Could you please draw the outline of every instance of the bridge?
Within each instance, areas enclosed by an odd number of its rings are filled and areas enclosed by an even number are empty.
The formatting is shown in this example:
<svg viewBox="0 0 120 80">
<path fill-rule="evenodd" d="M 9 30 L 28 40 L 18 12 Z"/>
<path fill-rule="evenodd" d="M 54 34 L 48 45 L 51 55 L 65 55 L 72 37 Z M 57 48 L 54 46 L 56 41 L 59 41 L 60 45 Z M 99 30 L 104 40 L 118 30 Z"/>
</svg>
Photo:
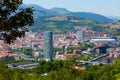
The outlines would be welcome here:
<svg viewBox="0 0 120 80">
<path fill-rule="evenodd" d="M 89 61 L 92 62 L 93 62 L 97 60 L 105 57 L 109 55 L 110 54 L 106 54 L 99 56 Z"/>
<path fill-rule="evenodd" d="M 99 56 L 89 61 L 78 61 L 84 65 L 89 64 L 97 65 L 101 64 L 105 64 L 107 63 L 99 62 L 94 62 L 97 60 L 105 57 L 109 55 L 110 54 L 106 54 Z"/>
</svg>

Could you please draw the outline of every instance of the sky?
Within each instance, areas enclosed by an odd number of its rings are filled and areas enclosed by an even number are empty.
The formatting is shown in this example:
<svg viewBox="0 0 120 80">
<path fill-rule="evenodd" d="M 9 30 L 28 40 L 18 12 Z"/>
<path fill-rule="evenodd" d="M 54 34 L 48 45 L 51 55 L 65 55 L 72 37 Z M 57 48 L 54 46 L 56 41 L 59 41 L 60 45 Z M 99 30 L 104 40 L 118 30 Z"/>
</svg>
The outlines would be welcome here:
<svg viewBox="0 0 120 80">
<path fill-rule="evenodd" d="M 120 18 L 120 0 L 23 0 L 23 3 L 28 4 L 35 4 L 40 6 L 44 8 L 50 9 L 55 7 L 64 8 L 65 8 L 70 11 L 75 12 L 91 12 L 96 13 L 107 16 L 119 16 Z"/>
</svg>

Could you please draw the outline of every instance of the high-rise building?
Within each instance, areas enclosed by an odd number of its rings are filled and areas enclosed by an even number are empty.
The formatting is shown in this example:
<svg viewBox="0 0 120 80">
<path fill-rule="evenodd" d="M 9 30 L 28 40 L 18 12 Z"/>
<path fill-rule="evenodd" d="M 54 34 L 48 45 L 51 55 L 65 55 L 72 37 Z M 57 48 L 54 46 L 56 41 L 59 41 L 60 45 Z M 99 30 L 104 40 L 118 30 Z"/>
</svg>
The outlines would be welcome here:
<svg viewBox="0 0 120 80">
<path fill-rule="evenodd" d="M 53 41 L 53 33 L 51 31 L 47 31 L 45 32 L 44 33 L 44 58 L 46 58 L 50 60 L 51 61 L 53 61 L 54 55 Z"/>
<path fill-rule="evenodd" d="M 76 39 L 80 40 L 84 40 L 84 34 L 85 34 L 83 30 L 79 30 L 81 31 L 77 31 L 76 38 Z"/>
<path fill-rule="evenodd" d="M 56 34 L 54 34 L 53 37 L 53 41 L 58 41 L 59 40 L 59 36 Z"/>
</svg>

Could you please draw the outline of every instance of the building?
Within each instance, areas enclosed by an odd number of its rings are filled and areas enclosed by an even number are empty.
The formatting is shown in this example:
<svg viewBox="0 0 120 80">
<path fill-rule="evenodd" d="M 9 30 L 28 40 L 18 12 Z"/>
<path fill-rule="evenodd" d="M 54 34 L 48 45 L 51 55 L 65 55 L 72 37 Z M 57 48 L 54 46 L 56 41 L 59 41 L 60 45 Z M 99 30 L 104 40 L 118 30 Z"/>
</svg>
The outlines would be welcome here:
<svg viewBox="0 0 120 80">
<path fill-rule="evenodd" d="M 94 46 L 93 49 L 95 49 L 97 53 L 101 53 L 106 54 L 107 53 L 107 49 L 106 46 L 101 46 L 97 45 L 99 46 Z"/>
<path fill-rule="evenodd" d="M 80 50 L 75 50 L 74 49 L 73 54 L 80 55 L 81 55 L 82 51 Z"/>
<path fill-rule="evenodd" d="M 17 62 L 19 63 L 15 63 L 7 64 L 7 67 L 11 68 L 15 68 L 26 69 L 30 69 L 35 67 L 38 66 L 39 63 L 33 62 Z"/>
<path fill-rule="evenodd" d="M 59 39 L 59 35 L 55 34 L 53 36 L 53 41 L 58 41 Z"/>
<path fill-rule="evenodd" d="M 56 52 L 55 59 L 58 60 L 65 60 L 64 52 Z"/>
<path fill-rule="evenodd" d="M 51 31 L 48 31 L 44 32 L 44 58 L 49 59 L 51 61 L 53 61 L 54 54 L 53 41 L 53 33 Z"/>
<path fill-rule="evenodd" d="M 95 43 L 99 44 L 97 43 L 108 44 L 117 44 L 117 41 L 114 39 L 109 39 L 105 38 L 101 39 L 103 38 L 99 38 L 97 39 L 91 39 L 90 42 Z"/>
<path fill-rule="evenodd" d="M 17 54 L 12 54 L 11 52 L 7 51 L 0 51 L 0 60 L 6 61 L 10 61 L 15 60 L 15 57 L 13 57 Z"/>
<path fill-rule="evenodd" d="M 84 40 L 84 36 L 85 32 L 82 30 L 78 31 L 77 30 L 76 39 L 80 40 Z"/>
</svg>

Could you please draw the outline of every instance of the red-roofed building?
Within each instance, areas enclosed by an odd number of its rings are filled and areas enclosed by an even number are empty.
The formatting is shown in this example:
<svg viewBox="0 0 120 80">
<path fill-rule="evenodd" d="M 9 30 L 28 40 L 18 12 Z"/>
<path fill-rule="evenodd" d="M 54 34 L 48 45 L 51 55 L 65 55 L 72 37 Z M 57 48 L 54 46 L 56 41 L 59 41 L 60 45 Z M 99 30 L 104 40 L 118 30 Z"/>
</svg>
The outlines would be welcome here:
<svg viewBox="0 0 120 80">
<path fill-rule="evenodd" d="M 98 46 L 94 46 L 93 49 L 95 49 L 97 53 L 101 53 L 106 54 L 106 47 L 105 46 L 101 46 L 97 45 Z"/>
</svg>

